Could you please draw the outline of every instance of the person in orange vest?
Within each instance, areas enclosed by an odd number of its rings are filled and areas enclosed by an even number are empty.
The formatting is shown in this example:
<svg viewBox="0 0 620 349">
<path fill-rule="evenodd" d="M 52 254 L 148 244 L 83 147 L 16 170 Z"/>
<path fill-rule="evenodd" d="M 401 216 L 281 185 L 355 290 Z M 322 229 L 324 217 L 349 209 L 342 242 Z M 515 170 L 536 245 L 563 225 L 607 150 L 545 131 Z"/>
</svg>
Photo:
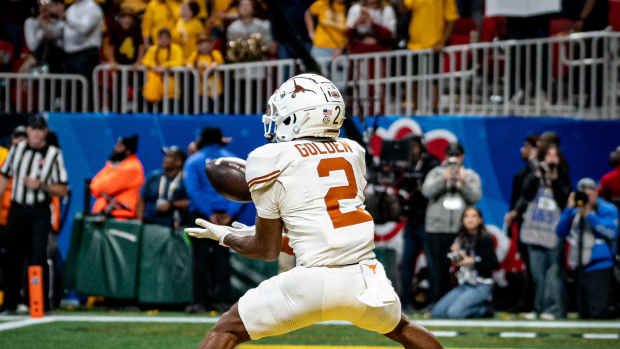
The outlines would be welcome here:
<svg viewBox="0 0 620 349">
<path fill-rule="evenodd" d="M 114 150 L 104 168 L 98 172 L 96 176 L 91 180 L 90 186 L 91 194 L 97 198 L 91 212 L 97 214 L 102 213 L 115 218 L 131 219 L 136 218 L 136 209 L 139 198 L 139 192 L 141 187 L 144 182 L 144 172 L 142 164 L 136 155 L 138 140 L 138 135 L 133 135 L 129 137 L 121 137 L 115 145 Z"/>
<path fill-rule="evenodd" d="M 2 193 L 0 193 L 0 227 L 5 226 L 7 222 L 8 212 L 11 204 L 12 182 L 12 178 L 8 182 L 6 190 Z M 11 145 L 15 145 L 24 140 L 26 140 L 26 128 L 23 126 L 17 126 L 13 131 L 11 137 Z M 2 166 L 8 155 L 8 149 L 0 146 L 0 166 Z"/>
</svg>

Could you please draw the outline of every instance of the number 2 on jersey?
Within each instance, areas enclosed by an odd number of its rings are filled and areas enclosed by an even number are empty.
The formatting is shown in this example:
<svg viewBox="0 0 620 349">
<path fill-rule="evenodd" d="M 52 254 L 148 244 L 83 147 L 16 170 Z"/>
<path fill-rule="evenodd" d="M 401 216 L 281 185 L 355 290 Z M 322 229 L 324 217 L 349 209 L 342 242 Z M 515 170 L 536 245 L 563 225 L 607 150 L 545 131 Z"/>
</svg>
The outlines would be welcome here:
<svg viewBox="0 0 620 349">
<path fill-rule="evenodd" d="M 348 184 L 345 186 L 331 187 L 324 198 L 328 213 L 335 229 L 366 222 L 372 221 L 372 216 L 361 208 L 343 214 L 340 210 L 339 200 L 348 199 L 354 199 L 358 193 L 354 171 L 350 163 L 342 157 L 322 159 L 320 162 L 317 169 L 319 177 L 329 177 L 331 171 L 344 170 Z"/>
</svg>

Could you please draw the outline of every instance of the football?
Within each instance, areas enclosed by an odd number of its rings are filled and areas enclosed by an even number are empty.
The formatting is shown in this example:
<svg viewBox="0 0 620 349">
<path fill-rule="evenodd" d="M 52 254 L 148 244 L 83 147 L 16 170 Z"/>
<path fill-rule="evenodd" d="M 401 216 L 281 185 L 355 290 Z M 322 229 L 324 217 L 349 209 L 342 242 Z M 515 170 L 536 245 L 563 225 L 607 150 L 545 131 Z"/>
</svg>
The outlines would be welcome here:
<svg viewBox="0 0 620 349">
<path fill-rule="evenodd" d="M 211 184 L 218 193 L 229 200 L 245 203 L 251 201 L 251 197 L 247 183 L 245 179 L 245 167 L 246 163 L 243 159 L 232 157 L 223 157 L 206 162 L 205 167 L 206 176 Z"/>
</svg>

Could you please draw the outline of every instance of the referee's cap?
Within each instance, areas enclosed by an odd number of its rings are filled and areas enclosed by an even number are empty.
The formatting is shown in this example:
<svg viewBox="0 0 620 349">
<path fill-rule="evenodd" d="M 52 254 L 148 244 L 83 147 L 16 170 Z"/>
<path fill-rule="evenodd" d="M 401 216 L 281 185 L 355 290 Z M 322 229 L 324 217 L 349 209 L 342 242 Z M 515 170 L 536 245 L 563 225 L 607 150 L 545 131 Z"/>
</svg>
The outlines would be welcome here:
<svg viewBox="0 0 620 349">
<path fill-rule="evenodd" d="M 47 129 L 48 127 L 46 119 L 40 114 L 33 114 L 28 117 L 28 127 L 30 127 L 34 129 Z"/>
</svg>

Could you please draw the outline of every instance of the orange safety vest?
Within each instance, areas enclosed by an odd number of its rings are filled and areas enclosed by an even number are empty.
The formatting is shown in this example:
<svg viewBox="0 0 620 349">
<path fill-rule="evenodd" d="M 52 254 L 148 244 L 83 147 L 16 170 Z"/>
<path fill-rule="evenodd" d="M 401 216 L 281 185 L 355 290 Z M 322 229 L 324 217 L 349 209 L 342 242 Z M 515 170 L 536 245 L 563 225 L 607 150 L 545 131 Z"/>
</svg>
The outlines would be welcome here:
<svg viewBox="0 0 620 349">
<path fill-rule="evenodd" d="M 91 180 L 90 188 L 91 194 L 97 198 L 92 210 L 94 214 L 103 212 L 110 203 L 103 195 L 105 193 L 128 207 L 131 210 L 117 209 L 111 210 L 111 216 L 118 218 L 136 218 L 136 209 L 139 198 L 139 192 L 141 187 L 144 182 L 144 173 L 143 166 L 136 155 L 131 155 L 116 166 L 112 166 L 109 161 L 104 168 Z"/>
<path fill-rule="evenodd" d="M 12 184 L 13 180 L 10 178 L 4 193 L 0 193 L 0 200 L 1 204 L 0 215 L 0 226 L 3 226 L 7 224 L 7 219 L 9 210 L 11 203 Z M 5 161 L 8 156 L 8 151 L 5 147 L 0 147 L 0 167 L 2 167 Z"/>
</svg>

